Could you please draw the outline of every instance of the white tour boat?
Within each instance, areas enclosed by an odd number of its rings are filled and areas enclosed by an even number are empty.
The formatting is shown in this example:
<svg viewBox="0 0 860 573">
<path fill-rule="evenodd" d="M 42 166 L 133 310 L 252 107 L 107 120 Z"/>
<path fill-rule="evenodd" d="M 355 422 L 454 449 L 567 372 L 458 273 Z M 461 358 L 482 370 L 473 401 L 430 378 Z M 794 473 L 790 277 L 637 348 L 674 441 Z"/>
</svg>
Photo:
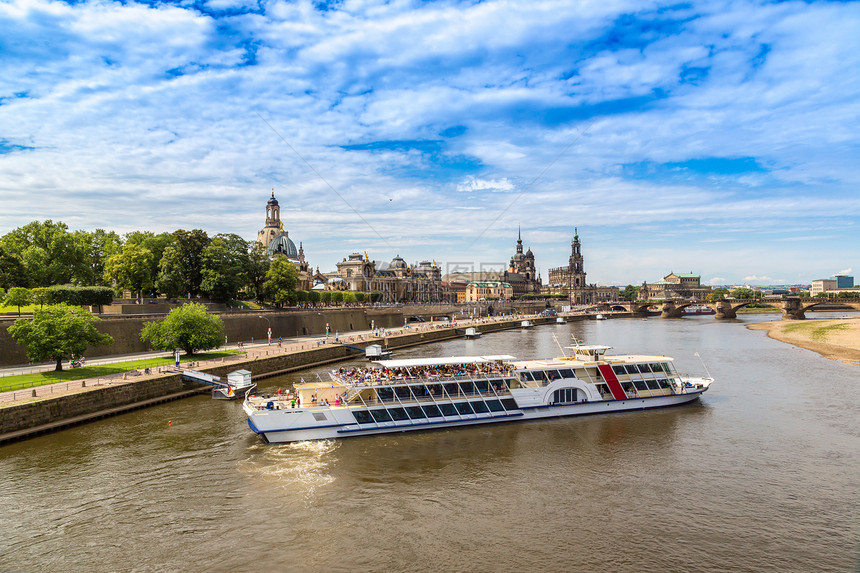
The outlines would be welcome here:
<svg viewBox="0 0 860 573">
<path fill-rule="evenodd" d="M 521 321 L 520 326 L 523 329 L 530 329 L 534 328 L 534 323 L 530 320 L 525 320 Z"/>
<path fill-rule="evenodd" d="M 550 359 L 520 361 L 511 356 L 469 356 L 378 361 L 379 368 L 341 368 L 330 372 L 330 380 L 298 384 L 294 396 L 246 396 L 243 406 L 251 429 L 269 443 L 325 439 L 492 423 L 654 408 L 683 404 L 695 400 L 708 389 L 713 379 L 682 377 L 675 371 L 672 357 L 644 355 L 605 355 L 608 346 L 571 346 L 574 355 Z"/>
</svg>

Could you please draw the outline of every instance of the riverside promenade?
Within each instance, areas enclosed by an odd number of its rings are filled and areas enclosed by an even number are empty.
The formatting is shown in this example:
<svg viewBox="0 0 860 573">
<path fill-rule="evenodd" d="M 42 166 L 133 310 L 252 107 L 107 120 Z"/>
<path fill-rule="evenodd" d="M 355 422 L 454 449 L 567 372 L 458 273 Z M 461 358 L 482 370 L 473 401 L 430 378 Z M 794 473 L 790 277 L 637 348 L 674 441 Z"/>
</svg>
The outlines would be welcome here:
<svg viewBox="0 0 860 573">
<path fill-rule="evenodd" d="M 401 348 L 461 337 L 465 328 L 472 326 L 485 333 L 521 327 L 520 322 L 527 319 L 539 324 L 554 322 L 556 318 L 547 318 L 536 315 L 516 315 L 430 323 L 414 323 L 401 327 L 355 332 L 344 335 L 315 336 L 284 340 L 279 346 L 278 341 L 243 346 L 244 354 L 197 362 L 185 362 L 178 368 L 172 365 L 151 369 L 148 374 L 138 370 L 110 376 L 83 379 L 0 393 L 0 444 L 49 432 L 80 423 L 210 391 L 209 386 L 182 380 L 181 369 L 192 369 L 223 377 L 229 372 L 241 368 L 251 371 L 255 380 L 330 363 L 362 357 L 356 347 L 365 347 L 371 344 L 382 344 L 391 349 Z M 567 316 L 568 320 L 586 320 L 594 317 L 584 314 Z M 107 358 L 92 363 L 108 362 Z"/>
</svg>

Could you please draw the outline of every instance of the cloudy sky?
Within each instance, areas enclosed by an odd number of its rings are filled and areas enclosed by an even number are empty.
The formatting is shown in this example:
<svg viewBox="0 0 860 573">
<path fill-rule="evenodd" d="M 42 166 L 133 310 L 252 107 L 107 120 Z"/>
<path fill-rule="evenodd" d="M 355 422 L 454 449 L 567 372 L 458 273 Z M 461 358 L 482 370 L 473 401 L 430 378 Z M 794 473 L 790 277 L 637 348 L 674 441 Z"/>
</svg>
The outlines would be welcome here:
<svg viewBox="0 0 860 573">
<path fill-rule="evenodd" d="M 0 235 L 35 219 L 63 220 L 73 229 L 172 231 L 179 228 L 236 233 L 251 240 L 264 223 L 266 201 L 274 188 L 290 238 L 302 242 L 311 264 L 325 271 L 353 251 L 367 251 L 373 259 L 433 259 L 444 265 L 505 263 L 514 252 L 518 223 L 546 282 L 548 268 L 566 264 L 574 227 L 578 227 L 590 283 L 623 284 L 657 280 L 671 271 L 699 273 L 707 283 L 797 283 L 860 267 L 860 3 L 721 1 L 683 3 L 642 0 L 339 1 L 221 0 L 175 2 L 2 0 L 0 9 Z"/>
</svg>

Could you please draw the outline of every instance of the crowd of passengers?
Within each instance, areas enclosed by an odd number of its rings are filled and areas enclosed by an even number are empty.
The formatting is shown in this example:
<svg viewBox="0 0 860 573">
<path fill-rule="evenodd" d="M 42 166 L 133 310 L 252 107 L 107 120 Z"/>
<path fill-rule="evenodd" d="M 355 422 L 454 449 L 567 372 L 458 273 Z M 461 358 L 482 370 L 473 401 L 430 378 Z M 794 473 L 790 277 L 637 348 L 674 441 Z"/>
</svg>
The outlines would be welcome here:
<svg viewBox="0 0 860 573">
<path fill-rule="evenodd" d="M 346 382 L 357 384 L 421 379 L 432 380 L 474 376 L 501 376 L 509 374 L 513 369 L 511 365 L 495 363 L 469 363 L 465 364 L 451 364 L 431 366 L 423 366 L 391 368 L 343 368 L 333 371 L 336 377 Z"/>
</svg>

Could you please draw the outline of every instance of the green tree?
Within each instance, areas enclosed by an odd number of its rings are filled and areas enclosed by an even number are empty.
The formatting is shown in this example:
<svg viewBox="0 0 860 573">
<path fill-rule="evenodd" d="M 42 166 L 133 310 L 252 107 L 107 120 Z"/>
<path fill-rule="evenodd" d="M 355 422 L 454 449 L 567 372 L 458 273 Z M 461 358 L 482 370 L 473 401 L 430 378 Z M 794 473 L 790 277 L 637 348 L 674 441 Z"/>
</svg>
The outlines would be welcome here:
<svg viewBox="0 0 860 573">
<path fill-rule="evenodd" d="M 122 245 L 120 237 L 115 232 L 97 228 L 94 232 L 76 231 L 72 236 L 77 256 L 73 270 L 72 283 L 79 285 L 86 286 L 107 285 L 104 275 L 105 266 L 108 258 L 120 252 Z"/>
<path fill-rule="evenodd" d="M 125 245 L 133 244 L 148 249 L 152 255 L 150 274 L 154 283 L 159 273 L 159 265 L 162 259 L 164 251 L 173 241 L 173 236 L 167 232 L 161 233 L 157 235 L 151 232 L 134 231 L 125 235 Z"/>
<path fill-rule="evenodd" d="M 315 290 L 310 290 L 312 291 L 308 291 L 308 302 L 312 303 L 313 304 L 319 303 L 321 299 L 320 292 L 321 291 Z"/>
<path fill-rule="evenodd" d="M 345 304 L 352 303 L 356 302 L 356 293 L 355 293 L 351 291 L 346 291 L 342 293 L 343 299 L 342 299 Z"/>
<path fill-rule="evenodd" d="M 279 306 L 290 303 L 294 298 L 295 287 L 298 282 L 298 270 L 289 260 L 282 256 L 278 256 L 271 262 L 270 267 L 266 275 L 266 280 L 264 284 L 265 299 Z"/>
<path fill-rule="evenodd" d="M 742 287 L 740 288 L 736 288 L 731 291 L 731 296 L 737 299 L 751 299 L 755 298 L 753 289 Z"/>
<path fill-rule="evenodd" d="M 354 294 L 356 302 L 360 303 L 364 303 L 367 299 L 367 293 L 361 292 L 355 292 Z"/>
<path fill-rule="evenodd" d="M 712 300 L 724 300 L 729 293 L 728 289 L 722 288 L 716 288 L 705 298 Z"/>
<path fill-rule="evenodd" d="M 26 270 L 19 256 L 8 251 L 0 243 L 0 291 L 4 291 L 12 287 L 27 287 L 29 283 L 28 280 Z"/>
<path fill-rule="evenodd" d="M 42 222 L 34 221 L 4 235 L 0 242 L 6 252 L 16 255 L 25 267 L 28 279 L 28 286 L 46 286 L 70 283 L 74 268 L 80 258 L 80 254 L 65 223 L 47 220 Z"/>
<path fill-rule="evenodd" d="M 308 302 L 309 298 L 309 292 L 304 290 L 297 290 L 295 293 L 296 302 L 300 304 Z"/>
<path fill-rule="evenodd" d="M 370 293 L 370 302 L 375 303 L 381 302 L 383 299 L 383 294 L 381 291 L 375 290 Z"/>
<path fill-rule="evenodd" d="M 43 308 L 45 304 L 51 304 L 51 299 L 48 287 L 37 287 L 30 290 L 31 297 L 31 302 L 34 304 L 39 304 L 40 308 Z"/>
<path fill-rule="evenodd" d="M 322 290 L 324 291 L 318 291 L 320 296 L 320 302 L 327 304 L 331 302 L 332 300 L 332 291 Z"/>
<path fill-rule="evenodd" d="M 187 294 L 194 296 L 201 292 L 201 285 L 203 278 L 203 251 L 209 243 L 209 238 L 205 231 L 199 230 L 186 231 L 181 229 L 173 232 L 173 242 L 165 248 L 159 266 L 158 289 L 172 297 Z"/>
<path fill-rule="evenodd" d="M 21 315 L 20 307 L 31 304 L 32 300 L 31 293 L 28 289 L 21 287 L 13 287 L 7 293 L 4 304 L 7 306 L 16 306 L 18 309 L 18 315 Z"/>
<path fill-rule="evenodd" d="M 153 349 L 166 350 L 183 349 L 187 355 L 191 355 L 198 350 L 205 350 L 218 347 L 223 340 L 223 322 L 218 316 L 209 314 L 203 304 L 192 302 L 171 310 L 165 319 L 161 321 L 146 322 L 140 334 L 142 340 L 149 342 Z"/>
<path fill-rule="evenodd" d="M 638 287 L 632 285 L 628 285 L 619 293 L 619 297 L 624 300 L 630 301 L 634 301 L 637 299 L 640 286 Z"/>
<path fill-rule="evenodd" d="M 246 273 L 249 265 L 249 243 L 238 236 L 233 234 L 215 236 L 202 252 L 202 275 L 201 290 L 215 301 L 224 302 L 234 299 L 247 281 Z"/>
<path fill-rule="evenodd" d="M 254 242 L 250 247 L 247 258 L 247 265 L 245 272 L 247 283 L 250 287 L 254 297 L 257 302 L 262 303 L 264 299 L 264 284 L 266 280 L 266 275 L 270 267 L 270 262 L 265 248 L 260 242 Z"/>
<path fill-rule="evenodd" d="M 99 332 L 94 325 L 99 319 L 80 307 L 58 304 L 34 310 L 33 319 L 19 319 L 7 329 L 16 342 L 26 346 L 29 359 L 35 362 L 50 360 L 56 362 L 56 371 L 62 371 L 63 361 L 80 358 L 88 346 L 113 344 L 113 337 Z"/>
<path fill-rule="evenodd" d="M 137 244 L 129 243 L 124 246 L 121 252 L 110 256 L 105 264 L 104 275 L 105 280 L 114 282 L 119 289 L 127 289 L 138 296 L 142 296 L 142 290 L 153 287 L 152 262 L 152 253 L 146 248 Z"/>
</svg>

